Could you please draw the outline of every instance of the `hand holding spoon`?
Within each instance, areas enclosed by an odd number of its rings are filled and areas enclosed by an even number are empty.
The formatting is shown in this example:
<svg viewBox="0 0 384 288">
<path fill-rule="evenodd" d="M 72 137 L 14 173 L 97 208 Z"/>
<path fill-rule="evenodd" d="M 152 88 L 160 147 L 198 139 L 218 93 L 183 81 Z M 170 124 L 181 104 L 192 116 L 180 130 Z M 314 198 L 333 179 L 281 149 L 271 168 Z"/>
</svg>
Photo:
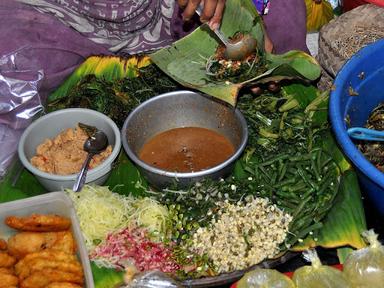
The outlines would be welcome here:
<svg viewBox="0 0 384 288">
<path fill-rule="evenodd" d="M 98 154 L 108 147 L 108 139 L 105 133 L 100 130 L 94 129 L 97 130 L 93 132 L 85 142 L 83 148 L 88 154 L 86 160 L 85 160 L 78 176 L 73 187 L 73 192 L 79 192 L 85 184 L 86 176 L 88 169 L 89 164 L 91 160 L 94 155 Z"/>
<path fill-rule="evenodd" d="M 254 52 L 257 46 L 257 41 L 250 35 L 244 35 L 242 39 L 235 43 L 230 43 L 226 36 L 223 34 L 219 28 L 212 30 L 215 34 L 226 47 L 224 54 L 225 58 L 229 60 L 243 60 Z M 201 16 L 203 9 L 203 5 L 198 5 L 200 6 L 196 9 L 196 13 Z"/>
</svg>

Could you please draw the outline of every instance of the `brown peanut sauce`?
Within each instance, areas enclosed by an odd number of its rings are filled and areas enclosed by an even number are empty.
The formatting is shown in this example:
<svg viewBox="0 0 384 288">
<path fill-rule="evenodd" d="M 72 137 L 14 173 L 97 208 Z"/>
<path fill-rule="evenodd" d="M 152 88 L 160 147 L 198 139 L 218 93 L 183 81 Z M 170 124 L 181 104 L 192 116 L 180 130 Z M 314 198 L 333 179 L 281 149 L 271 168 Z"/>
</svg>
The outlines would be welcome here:
<svg viewBox="0 0 384 288">
<path fill-rule="evenodd" d="M 212 130 L 198 127 L 183 127 L 169 130 L 160 133 L 156 135 L 144 144 L 139 153 L 139 158 L 147 164 L 167 171 L 184 173 L 189 172 L 195 172 L 208 169 L 222 163 L 233 155 L 235 150 L 233 144 L 224 136 Z"/>
</svg>

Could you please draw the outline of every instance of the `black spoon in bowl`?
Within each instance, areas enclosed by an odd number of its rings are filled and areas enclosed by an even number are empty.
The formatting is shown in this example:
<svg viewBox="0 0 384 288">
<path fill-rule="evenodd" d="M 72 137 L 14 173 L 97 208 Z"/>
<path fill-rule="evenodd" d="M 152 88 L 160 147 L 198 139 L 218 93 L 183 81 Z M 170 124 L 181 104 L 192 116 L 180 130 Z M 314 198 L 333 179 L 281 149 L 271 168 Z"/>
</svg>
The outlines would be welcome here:
<svg viewBox="0 0 384 288">
<path fill-rule="evenodd" d="M 88 126 L 83 124 L 81 125 L 79 124 L 80 127 L 84 129 L 82 125 L 86 126 L 88 129 L 90 128 L 94 129 L 92 133 L 88 134 L 89 137 L 85 142 L 83 147 L 84 151 L 88 152 L 87 158 L 86 158 L 78 175 L 72 190 L 75 192 L 79 192 L 85 184 L 87 171 L 88 171 L 90 161 L 94 155 L 98 154 L 107 148 L 108 144 L 108 138 L 104 132 L 95 128 L 96 127 Z"/>
</svg>

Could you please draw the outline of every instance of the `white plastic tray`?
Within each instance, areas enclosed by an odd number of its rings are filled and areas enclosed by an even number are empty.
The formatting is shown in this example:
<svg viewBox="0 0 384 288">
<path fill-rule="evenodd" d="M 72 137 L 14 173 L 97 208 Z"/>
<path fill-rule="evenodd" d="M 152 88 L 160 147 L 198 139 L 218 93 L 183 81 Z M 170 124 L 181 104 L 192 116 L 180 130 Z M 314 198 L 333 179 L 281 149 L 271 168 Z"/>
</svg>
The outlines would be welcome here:
<svg viewBox="0 0 384 288">
<path fill-rule="evenodd" d="M 93 278 L 88 255 L 78 221 L 76 213 L 71 200 L 64 192 L 53 192 L 42 195 L 0 204 L 0 238 L 8 238 L 17 232 L 17 231 L 7 226 L 4 221 L 7 216 L 27 216 L 33 213 L 46 214 L 54 214 L 70 218 L 72 223 L 71 228 L 77 244 L 77 253 L 84 270 L 86 288 L 94 288 Z"/>
</svg>

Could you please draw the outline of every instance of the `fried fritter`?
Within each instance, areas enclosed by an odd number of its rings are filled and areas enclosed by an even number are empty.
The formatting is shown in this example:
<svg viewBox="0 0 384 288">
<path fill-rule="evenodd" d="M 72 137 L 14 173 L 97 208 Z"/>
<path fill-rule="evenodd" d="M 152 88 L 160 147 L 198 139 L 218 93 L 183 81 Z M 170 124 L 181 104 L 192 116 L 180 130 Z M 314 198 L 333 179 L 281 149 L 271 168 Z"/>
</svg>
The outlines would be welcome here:
<svg viewBox="0 0 384 288">
<path fill-rule="evenodd" d="M 10 237 L 8 241 L 8 248 L 9 254 L 13 255 L 18 259 L 22 259 L 25 255 L 47 249 L 60 250 L 71 254 L 76 251 L 75 242 L 71 231 L 64 231 L 60 232 L 21 232 Z"/>
<path fill-rule="evenodd" d="M 45 287 L 48 288 L 80 288 L 83 287 L 72 283 L 66 282 L 55 282 L 50 284 L 49 285 Z"/>
<path fill-rule="evenodd" d="M 13 267 L 9 268 L 1 267 L 0 270 L 0 274 L 9 274 L 14 275 L 14 271 Z"/>
<path fill-rule="evenodd" d="M 20 281 L 26 278 L 32 274 L 38 271 L 44 271 L 47 269 L 57 270 L 60 271 L 72 273 L 83 277 L 83 272 L 82 267 L 79 262 L 75 261 L 70 262 L 58 261 L 41 258 L 37 258 L 28 262 L 28 265 L 23 265 L 16 271 L 20 272 L 16 275 L 18 275 Z"/>
<path fill-rule="evenodd" d="M 55 232 L 67 230 L 71 227 L 71 222 L 68 218 L 56 215 L 50 214 L 45 215 L 41 214 L 32 214 L 32 215 L 25 217 L 10 216 L 6 217 L 5 222 L 9 227 L 19 230 L 23 231 L 40 232 L 51 232 L 55 231 Z"/>
<path fill-rule="evenodd" d="M 44 259 L 54 261 L 61 261 L 70 263 L 77 262 L 76 256 L 75 255 L 66 253 L 62 251 L 54 250 L 50 249 L 46 249 L 46 250 L 28 254 L 15 265 L 15 271 L 18 276 L 21 272 L 24 266 L 28 266 L 36 259 Z"/>
<path fill-rule="evenodd" d="M 0 267 L 9 267 L 13 266 L 16 262 L 16 258 L 12 256 L 5 252 L 0 252 Z"/>
<path fill-rule="evenodd" d="M 7 248 L 7 242 L 3 239 L 0 238 L 0 250 L 6 250 Z"/>
<path fill-rule="evenodd" d="M 67 282 L 82 285 L 84 281 L 82 276 L 72 273 L 65 272 L 61 271 L 57 271 L 52 269 L 48 269 L 36 272 L 32 274 L 27 278 L 20 282 L 20 288 L 42 288 L 47 286 L 52 283 L 57 282 Z"/>
<path fill-rule="evenodd" d="M 8 288 L 17 286 L 19 282 L 17 277 L 11 274 L 1 273 L 0 274 L 0 288 Z"/>
</svg>

